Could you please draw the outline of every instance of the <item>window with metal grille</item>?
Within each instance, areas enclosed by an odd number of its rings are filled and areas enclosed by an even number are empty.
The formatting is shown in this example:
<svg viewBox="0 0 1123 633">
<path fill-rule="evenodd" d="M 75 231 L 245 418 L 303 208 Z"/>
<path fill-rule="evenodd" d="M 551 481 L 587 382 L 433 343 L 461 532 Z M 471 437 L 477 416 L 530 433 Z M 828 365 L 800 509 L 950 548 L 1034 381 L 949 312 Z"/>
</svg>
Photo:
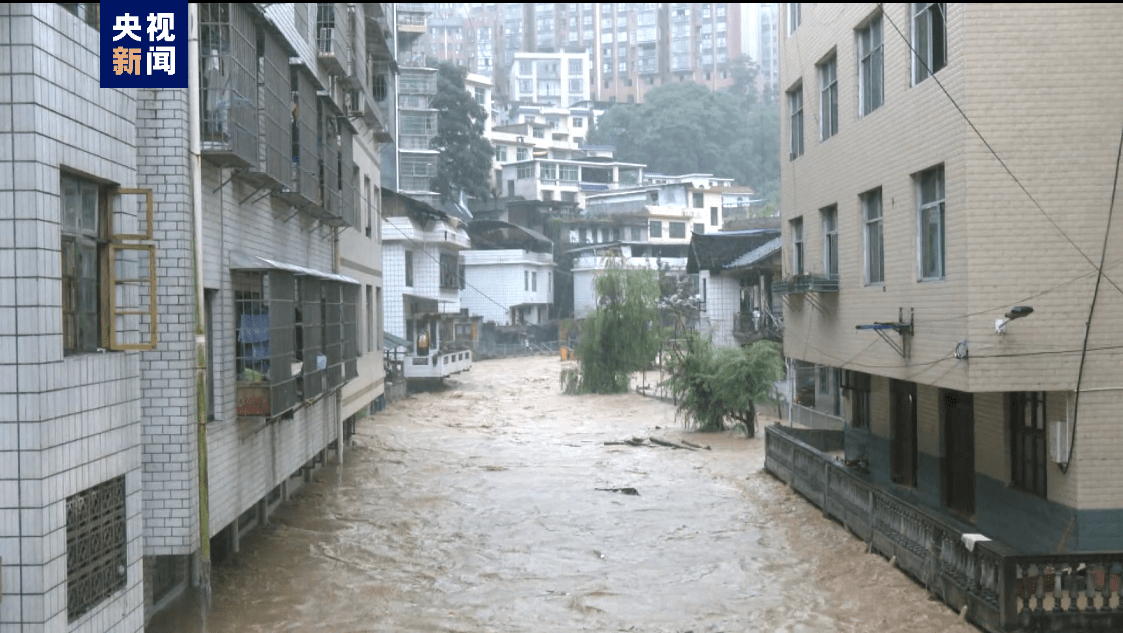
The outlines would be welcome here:
<svg viewBox="0 0 1123 633">
<path fill-rule="evenodd" d="M 686 234 L 686 222 L 669 222 L 669 228 L 668 233 L 670 238 L 685 238 Z"/>
<path fill-rule="evenodd" d="M 258 156 L 258 137 L 256 28 L 249 9 L 239 3 L 201 3 L 199 9 L 199 40 L 202 107 L 202 137 L 204 154 L 213 156 L 226 163 L 244 166 L 256 164 Z"/>
<path fill-rule="evenodd" d="M 1041 497 L 1047 497 L 1047 470 L 1048 456 L 1046 450 L 1046 392 L 1014 392 L 1009 394 L 1010 411 L 1011 465 L 1011 480 L 1013 486 Z"/>
<path fill-rule="evenodd" d="M 121 475 L 71 496 L 66 499 L 67 573 L 67 608 L 69 621 L 73 622 L 119 590 L 124 589 L 127 583 L 127 546 L 125 476 Z"/>
</svg>

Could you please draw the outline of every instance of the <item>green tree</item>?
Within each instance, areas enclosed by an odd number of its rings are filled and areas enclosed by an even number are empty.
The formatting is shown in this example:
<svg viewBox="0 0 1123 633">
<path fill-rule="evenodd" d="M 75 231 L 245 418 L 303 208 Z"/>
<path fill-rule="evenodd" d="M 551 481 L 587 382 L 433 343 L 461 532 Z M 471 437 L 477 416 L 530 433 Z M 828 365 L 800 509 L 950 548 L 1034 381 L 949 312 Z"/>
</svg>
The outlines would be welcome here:
<svg viewBox="0 0 1123 633">
<path fill-rule="evenodd" d="M 484 136 L 485 124 L 488 114 L 466 89 L 464 82 L 466 70 L 446 62 L 438 65 L 437 92 L 430 105 L 438 111 L 438 130 L 430 146 L 440 151 L 437 173 L 431 180 L 432 190 L 439 193 L 443 200 L 455 200 L 461 192 L 476 198 L 485 199 L 489 197 L 488 181 L 494 152 L 492 145 Z"/>
<path fill-rule="evenodd" d="M 600 117 L 590 136 L 591 142 L 615 144 L 617 159 L 647 164 L 649 170 L 673 174 L 699 172 L 734 178 L 739 183 L 751 186 L 765 196 L 778 190 L 779 172 L 779 125 L 778 110 L 774 104 L 761 103 L 756 91 L 755 65 L 747 62 L 737 65 L 731 92 L 712 92 L 704 86 L 692 83 L 673 83 L 650 91 L 641 105 L 617 104 Z"/>
<path fill-rule="evenodd" d="M 783 362 L 779 346 L 771 341 L 758 341 L 747 347 L 739 348 L 717 348 L 695 332 L 689 332 L 677 353 L 673 354 L 668 364 L 671 377 L 666 382 L 680 402 L 678 412 L 687 427 L 705 431 L 719 431 L 725 428 L 726 420 L 732 420 L 743 425 L 749 438 L 755 435 L 756 402 L 771 402 L 770 389 L 773 382 L 783 377 Z"/>
<path fill-rule="evenodd" d="M 563 384 L 567 393 L 622 393 L 628 391 L 631 374 L 651 364 L 657 355 L 661 341 L 661 329 L 658 324 L 659 314 L 656 305 L 660 292 L 656 271 L 623 268 L 610 266 L 595 282 L 599 305 L 582 323 L 578 347 L 579 367 L 562 375 Z"/>
</svg>

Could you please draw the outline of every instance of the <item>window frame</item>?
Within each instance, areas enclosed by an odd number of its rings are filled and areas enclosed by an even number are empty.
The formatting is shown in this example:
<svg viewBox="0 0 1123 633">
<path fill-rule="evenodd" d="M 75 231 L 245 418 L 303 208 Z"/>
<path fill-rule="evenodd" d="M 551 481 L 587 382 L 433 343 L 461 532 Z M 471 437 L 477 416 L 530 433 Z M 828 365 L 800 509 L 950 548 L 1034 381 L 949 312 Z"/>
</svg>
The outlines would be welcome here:
<svg viewBox="0 0 1123 633">
<path fill-rule="evenodd" d="M 855 31 L 858 73 L 858 117 L 862 118 L 871 114 L 884 104 L 884 41 L 883 16 L 879 11 Z M 877 80 L 876 91 L 873 82 L 875 75 Z M 876 33 L 877 43 L 873 42 Z M 865 38 L 868 33 L 868 44 Z"/>
<path fill-rule="evenodd" d="M 885 275 L 884 256 L 884 213 L 882 201 L 882 187 L 877 187 L 860 194 L 860 205 L 863 230 L 864 260 L 864 282 L 866 286 L 884 284 Z M 873 227 L 876 227 L 876 247 L 877 262 L 874 261 Z M 878 214 L 873 218 L 870 213 L 873 209 Z M 876 210 L 870 203 L 876 200 Z M 876 272 L 874 268 L 875 262 L 877 266 Z"/>
<path fill-rule="evenodd" d="M 804 127 L 803 112 L 804 104 L 802 83 L 800 82 L 787 91 L 789 116 L 789 161 L 793 161 L 800 157 L 804 154 Z"/>
<path fill-rule="evenodd" d="M 649 223 L 649 238 L 662 238 L 662 221 L 658 220 L 650 220 Z"/>
<path fill-rule="evenodd" d="M 803 217 L 802 216 L 789 220 L 789 227 L 791 232 L 792 246 L 792 258 L 791 262 L 793 275 L 803 275 L 805 270 L 805 255 L 804 228 Z"/>
<path fill-rule="evenodd" d="M 801 23 L 801 3 L 786 3 L 787 33 L 789 36 L 795 33 Z"/>
<path fill-rule="evenodd" d="M 404 250 L 404 271 L 405 275 L 404 286 L 412 288 L 414 285 L 414 270 L 413 251 L 409 250 Z"/>
<path fill-rule="evenodd" d="M 912 85 L 917 85 L 947 66 L 947 3 L 910 3 L 911 51 L 911 73 Z M 938 28 L 940 32 L 935 38 L 933 34 Z M 939 25 L 936 24 L 936 16 L 939 16 Z M 937 42 L 943 45 L 937 47 Z"/>
<path fill-rule="evenodd" d="M 1011 486 L 1019 490 L 1044 498 L 1048 498 L 1048 469 L 1049 457 L 1047 449 L 1048 411 L 1047 392 L 1012 392 L 1008 394 Z"/>
<path fill-rule="evenodd" d="M 686 231 L 687 223 L 678 221 L 670 221 L 668 227 L 668 238 L 675 239 L 685 239 L 687 234 Z"/>
<path fill-rule="evenodd" d="M 817 65 L 820 79 L 820 111 L 819 115 L 820 141 L 825 141 L 837 134 L 839 129 L 838 102 L 837 56 L 833 51 L 826 60 Z"/>
<path fill-rule="evenodd" d="M 913 178 L 916 198 L 917 244 L 917 281 L 939 281 L 946 278 L 946 209 L 945 204 L 946 196 L 944 164 L 941 164 L 915 174 Z M 931 176 L 935 178 L 935 198 L 925 201 L 925 179 Z M 933 212 L 937 216 L 935 226 L 926 215 Z M 929 231 L 934 228 L 936 232 L 933 242 Z M 934 258 L 930 258 L 929 250 L 934 248 Z"/>
<path fill-rule="evenodd" d="M 830 205 L 821 209 L 823 240 L 823 271 L 826 276 L 837 279 L 839 275 L 839 244 L 838 211 L 837 205 Z"/>
</svg>

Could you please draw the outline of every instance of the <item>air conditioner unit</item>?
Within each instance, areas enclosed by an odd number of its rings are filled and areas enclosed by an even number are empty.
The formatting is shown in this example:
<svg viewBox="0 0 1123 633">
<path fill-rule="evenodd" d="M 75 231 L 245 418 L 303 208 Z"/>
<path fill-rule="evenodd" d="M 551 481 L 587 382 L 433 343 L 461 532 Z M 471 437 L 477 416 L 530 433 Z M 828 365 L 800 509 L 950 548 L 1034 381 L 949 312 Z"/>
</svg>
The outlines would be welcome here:
<svg viewBox="0 0 1123 633">
<path fill-rule="evenodd" d="M 349 116 L 362 116 L 365 110 L 365 103 L 366 95 L 361 91 L 352 91 L 349 108 Z"/>
<path fill-rule="evenodd" d="M 1064 408 L 1058 415 L 1063 417 L 1048 420 L 1049 459 L 1055 463 L 1062 464 L 1068 463 L 1074 416 L 1075 394 L 1068 394 Z"/>
</svg>

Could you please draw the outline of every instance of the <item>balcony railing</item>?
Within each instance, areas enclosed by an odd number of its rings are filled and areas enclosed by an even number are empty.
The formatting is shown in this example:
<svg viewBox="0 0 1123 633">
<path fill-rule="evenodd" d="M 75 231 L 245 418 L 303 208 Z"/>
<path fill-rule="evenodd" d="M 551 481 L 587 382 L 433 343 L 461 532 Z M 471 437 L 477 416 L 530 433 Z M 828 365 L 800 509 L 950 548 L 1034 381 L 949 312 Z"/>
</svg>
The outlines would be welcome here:
<svg viewBox="0 0 1123 633">
<path fill-rule="evenodd" d="M 415 356 L 410 358 L 403 365 L 404 374 L 406 378 L 443 378 L 470 369 L 473 362 L 472 352 L 468 349 L 454 352 L 442 353 L 429 356 Z"/>
<path fill-rule="evenodd" d="M 803 294 L 808 292 L 825 293 L 837 293 L 839 289 L 839 281 L 837 276 L 833 275 L 811 274 L 795 275 L 774 284 L 775 291 L 781 294 Z"/>
<path fill-rule="evenodd" d="M 968 547 L 963 531 L 939 515 L 905 502 L 862 477 L 854 474 L 832 456 L 797 438 L 797 434 L 776 425 L 765 428 L 766 457 L 765 468 L 788 484 L 884 556 L 893 558 L 898 566 L 957 611 L 965 609 L 967 618 L 990 633 L 1045 631 L 1116 631 L 1123 625 L 1123 552 L 1020 554 L 997 541 L 979 541 Z"/>
</svg>

